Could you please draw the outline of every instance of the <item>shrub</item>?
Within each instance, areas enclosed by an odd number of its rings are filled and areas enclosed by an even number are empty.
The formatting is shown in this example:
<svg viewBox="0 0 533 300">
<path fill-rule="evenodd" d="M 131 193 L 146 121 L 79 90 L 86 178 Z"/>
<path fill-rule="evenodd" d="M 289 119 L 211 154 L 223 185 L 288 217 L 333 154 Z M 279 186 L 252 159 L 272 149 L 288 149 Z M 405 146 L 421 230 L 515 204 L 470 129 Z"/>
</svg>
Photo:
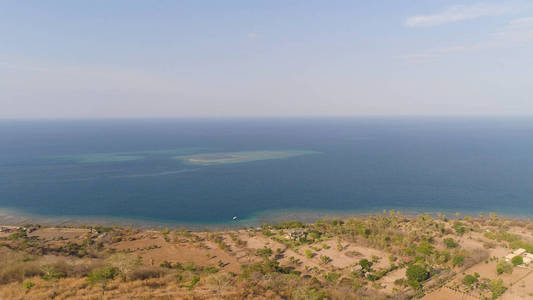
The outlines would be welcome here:
<svg viewBox="0 0 533 300">
<path fill-rule="evenodd" d="M 528 252 L 531 253 L 533 253 L 533 244 L 523 241 L 517 240 L 513 240 L 515 241 L 510 242 L 509 246 L 513 249 L 523 248 L 524 249 Z"/>
<path fill-rule="evenodd" d="M 464 224 L 458 221 L 456 221 L 453 226 L 454 229 L 458 235 L 463 235 L 466 231 Z"/>
<path fill-rule="evenodd" d="M 297 221 L 288 221 L 284 222 L 281 222 L 273 226 L 276 228 L 279 229 L 286 229 L 303 228 L 304 226 L 305 225 L 301 222 Z"/>
<path fill-rule="evenodd" d="M 324 276 L 325 279 L 332 284 L 336 284 L 341 276 L 341 274 L 339 273 L 330 272 Z"/>
<path fill-rule="evenodd" d="M 463 283 L 464 284 L 470 286 L 478 282 L 478 281 L 477 277 L 469 274 L 465 276 L 462 281 Z"/>
<path fill-rule="evenodd" d="M 456 248 L 458 245 L 458 243 L 454 240 L 451 238 L 445 238 L 443 241 L 447 248 Z"/>
<path fill-rule="evenodd" d="M 196 275 L 194 276 L 193 276 L 191 280 L 187 286 L 188 289 L 190 290 L 194 289 L 195 285 L 200 281 L 200 277 Z"/>
<path fill-rule="evenodd" d="M 40 268 L 42 272 L 41 278 L 44 280 L 58 279 L 66 277 L 66 274 L 58 270 L 57 266 L 53 264 L 45 264 L 40 266 Z"/>
<path fill-rule="evenodd" d="M 323 255 L 320 256 L 320 261 L 324 264 L 326 264 L 330 262 L 331 260 L 331 258 L 327 256 Z"/>
<path fill-rule="evenodd" d="M 263 235 L 268 236 L 266 237 L 270 237 L 274 235 L 274 233 L 270 230 L 266 229 L 262 231 Z"/>
<path fill-rule="evenodd" d="M 110 227 L 99 226 L 95 226 L 94 229 L 99 233 L 106 232 L 110 232 L 114 229 Z"/>
<path fill-rule="evenodd" d="M 273 252 L 270 248 L 267 248 L 266 246 L 262 249 L 260 249 L 256 250 L 256 255 L 262 257 L 266 259 L 267 258 L 271 256 Z"/>
<path fill-rule="evenodd" d="M 326 299 L 326 292 L 324 291 L 320 291 L 315 288 L 311 288 L 303 286 L 293 290 L 291 299 L 300 300 L 319 300 Z"/>
<path fill-rule="evenodd" d="M 394 282 L 394 284 L 399 286 L 403 287 L 407 286 L 407 281 L 403 278 L 398 278 L 400 279 L 396 279 Z"/>
<path fill-rule="evenodd" d="M 308 258 L 312 258 L 314 255 L 314 253 L 310 250 L 308 249 L 304 251 L 305 256 Z"/>
<path fill-rule="evenodd" d="M 497 263 L 497 270 L 498 274 L 507 273 L 512 273 L 513 269 L 513 264 L 503 260 Z"/>
<path fill-rule="evenodd" d="M 359 264 L 362 268 L 363 269 L 367 271 L 370 271 L 371 270 L 372 262 L 371 262 L 366 259 L 361 259 L 359 262 Z"/>
<path fill-rule="evenodd" d="M 431 255 L 433 248 L 433 247 L 430 243 L 426 241 L 422 241 L 417 248 L 417 250 L 418 252 L 423 254 L 427 256 Z"/>
<path fill-rule="evenodd" d="M 507 288 L 503 286 L 503 282 L 502 279 L 495 279 L 491 281 L 489 285 L 490 290 L 492 293 L 492 299 L 495 299 L 502 295 L 506 290 Z"/>
<path fill-rule="evenodd" d="M 453 261 L 452 262 L 453 266 L 458 267 L 463 265 L 464 264 L 465 256 L 461 254 L 458 254 L 453 257 Z"/>
<path fill-rule="evenodd" d="M 512 273 L 513 269 L 513 265 L 507 261 L 501 260 L 497 265 L 497 272 L 498 274 L 507 273 L 509 274 Z"/>
<path fill-rule="evenodd" d="M 23 288 L 27 291 L 31 289 L 31 288 L 35 286 L 35 283 L 34 283 L 30 281 L 25 281 L 23 284 Z"/>
</svg>

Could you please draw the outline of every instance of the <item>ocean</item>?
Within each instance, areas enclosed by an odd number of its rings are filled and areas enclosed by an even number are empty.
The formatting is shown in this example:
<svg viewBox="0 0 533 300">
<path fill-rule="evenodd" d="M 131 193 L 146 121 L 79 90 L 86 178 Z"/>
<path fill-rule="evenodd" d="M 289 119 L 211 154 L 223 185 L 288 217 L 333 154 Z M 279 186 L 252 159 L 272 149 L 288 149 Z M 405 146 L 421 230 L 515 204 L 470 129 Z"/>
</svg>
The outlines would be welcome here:
<svg viewBox="0 0 533 300">
<path fill-rule="evenodd" d="M 403 212 L 436 212 L 472 214 L 492 212 L 529 217 L 533 212 L 533 118 L 475 117 L 359 117 L 354 118 L 129 119 L 121 120 L 0 120 L 0 210 L 27 216 L 76 221 L 88 218 L 191 225 L 231 224 L 234 215 L 244 224 L 255 224 L 273 219 L 319 216 L 324 213 L 341 215 L 363 213 L 378 213 L 385 209 L 394 209 Z"/>
</svg>

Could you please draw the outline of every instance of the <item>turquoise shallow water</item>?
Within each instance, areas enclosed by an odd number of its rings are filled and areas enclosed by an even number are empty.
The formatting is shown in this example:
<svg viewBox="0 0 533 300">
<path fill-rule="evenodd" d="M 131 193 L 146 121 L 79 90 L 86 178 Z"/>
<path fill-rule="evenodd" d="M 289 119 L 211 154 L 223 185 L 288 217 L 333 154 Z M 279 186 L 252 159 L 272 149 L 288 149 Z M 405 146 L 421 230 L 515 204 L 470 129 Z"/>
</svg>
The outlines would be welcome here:
<svg viewBox="0 0 533 300">
<path fill-rule="evenodd" d="M 295 217 L 378 211 L 388 207 L 404 211 L 434 211 L 496 212 L 525 216 L 533 214 L 533 122 L 525 118 L 395 118 L 331 119 L 141 120 L 57 121 L 0 121 L 0 208 L 24 214 L 52 218 L 91 219 L 119 219 L 201 225 L 228 222 L 234 214 L 250 224 L 283 217 Z M 228 164 L 192 165 L 179 160 L 175 156 L 246 151 L 301 151 L 309 154 Z"/>
</svg>

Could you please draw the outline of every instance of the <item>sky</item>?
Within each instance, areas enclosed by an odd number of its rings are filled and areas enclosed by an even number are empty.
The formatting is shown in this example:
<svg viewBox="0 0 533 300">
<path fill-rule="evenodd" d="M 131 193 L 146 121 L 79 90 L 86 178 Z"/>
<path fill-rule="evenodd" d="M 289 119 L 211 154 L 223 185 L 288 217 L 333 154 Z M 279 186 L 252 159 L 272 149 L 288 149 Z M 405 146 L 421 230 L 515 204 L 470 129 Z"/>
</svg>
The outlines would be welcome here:
<svg viewBox="0 0 533 300">
<path fill-rule="evenodd" d="M 324 116 L 395 115 L 533 115 L 533 0 L 486 1 L 446 0 L 299 1 L 295 0 L 157 1 L 118 0 L 112 1 L 0 0 L 0 118 L 118 118 Z"/>
</svg>

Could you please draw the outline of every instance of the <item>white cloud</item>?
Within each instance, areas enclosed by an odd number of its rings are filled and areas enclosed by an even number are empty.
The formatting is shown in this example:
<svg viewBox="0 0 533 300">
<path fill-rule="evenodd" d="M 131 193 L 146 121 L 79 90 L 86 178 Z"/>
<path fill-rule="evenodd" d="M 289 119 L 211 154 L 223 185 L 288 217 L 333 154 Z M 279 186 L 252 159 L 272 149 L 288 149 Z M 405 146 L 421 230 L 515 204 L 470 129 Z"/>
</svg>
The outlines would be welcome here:
<svg viewBox="0 0 533 300">
<path fill-rule="evenodd" d="M 493 37 L 498 40 L 501 41 L 502 45 L 508 45 L 521 44 L 526 43 L 533 40 L 533 17 L 527 17 L 511 20 L 506 27 L 499 31 L 494 34 Z"/>
<path fill-rule="evenodd" d="M 425 61 L 435 59 L 447 54 L 473 52 L 493 48 L 503 48 L 514 47 L 526 44 L 533 41 L 533 17 L 527 17 L 525 18 L 514 19 L 508 22 L 508 24 L 490 35 L 488 39 L 465 44 L 461 44 L 443 47 L 431 49 L 417 53 L 413 53 L 405 56 L 405 58 L 411 61 Z"/>
<path fill-rule="evenodd" d="M 513 12 L 521 9 L 515 5 L 501 4 L 488 4 L 478 3 L 480 4 L 468 5 L 457 5 L 450 7 L 441 13 L 426 15 L 419 15 L 408 18 L 405 22 L 404 25 L 408 27 L 430 27 L 444 24 L 490 16 L 497 16 Z"/>
<path fill-rule="evenodd" d="M 523 17 L 525 18 L 520 18 L 512 20 L 509 22 L 509 26 L 512 27 L 526 27 L 533 26 L 533 17 Z"/>
</svg>

